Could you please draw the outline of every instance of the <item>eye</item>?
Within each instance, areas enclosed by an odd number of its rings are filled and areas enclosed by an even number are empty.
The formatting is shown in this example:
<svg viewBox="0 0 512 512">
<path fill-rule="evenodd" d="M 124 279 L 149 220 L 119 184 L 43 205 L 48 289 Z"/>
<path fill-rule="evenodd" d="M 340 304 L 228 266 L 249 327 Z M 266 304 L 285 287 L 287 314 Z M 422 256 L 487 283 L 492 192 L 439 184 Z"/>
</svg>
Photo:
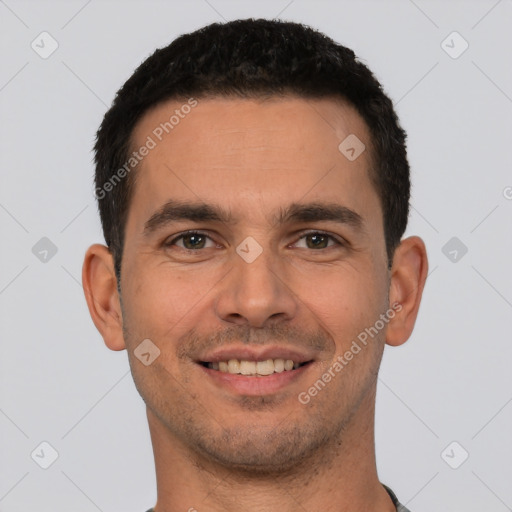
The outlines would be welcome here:
<svg viewBox="0 0 512 512">
<path fill-rule="evenodd" d="M 209 246 L 214 248 L 215 244 L 211 238 L 205 234 L 198 231 L 188 231 L 177 236 L 171 240 L 165 242 L 164 245 L 168 247 L 175 245 L 183 249 L 191 251 L 207 248 L 205 245 L 208 240 L 213 244 Z M 181 245 L 177 242 L 182 242 L 182 245 Z"/>
<path fill-rule="evenodd" d="M 199 231 L 192 230 L 181 234 L 163 243 L 165 247 L 176 246 L 187 251 L 197 251 L 209 248 L 216 247 L 216 243 L 207 235 Z M 295 246 L 301 241 L 305 241 L 305 248 L 313 250 L 324 249 L 334 246 L 343 246 L 344 244 L 333 236 L 323 232 L 316 231 L 312 231 L 302 235 L 296 243 Z M 208 241 L 211 244 L 208 246 Z"/>
<path fill-rule="evenodd" d="M 340 246 L 344 245 L 334 237 L 326 233 L 315 231 L 304 234 L 304 235 L 299 238 L 299 241 L 304 240 L 306 241 L 306 249 L 325 249 L 336 245 Z M 334 242 L 329 245 L 329 244 L 330 241 Z"/>
</svg>

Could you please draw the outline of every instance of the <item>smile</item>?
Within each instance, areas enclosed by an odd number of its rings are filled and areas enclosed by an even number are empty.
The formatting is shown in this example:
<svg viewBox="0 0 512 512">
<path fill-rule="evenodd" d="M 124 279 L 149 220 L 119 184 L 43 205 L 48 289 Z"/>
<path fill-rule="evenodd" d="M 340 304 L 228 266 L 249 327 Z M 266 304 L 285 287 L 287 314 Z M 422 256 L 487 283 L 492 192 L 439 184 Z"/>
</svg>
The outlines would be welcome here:
<svg viewBox="0 0 512 512">
<path fill-rule="evenodd" d="M 291 359 L 275 358 L 277 359 L 268 359 L 261 361 L 230 359 L 225 361 L 211 362 L 201 362 L 202 365 L 209 369 L 218 371 L 223 373 L 227 373 L 235 375 L 239 375 L 259 377 L 263 377 L 278 373 L 286 372 L 295 370 L 309 362 L 295 362 Z"/>
</svg>

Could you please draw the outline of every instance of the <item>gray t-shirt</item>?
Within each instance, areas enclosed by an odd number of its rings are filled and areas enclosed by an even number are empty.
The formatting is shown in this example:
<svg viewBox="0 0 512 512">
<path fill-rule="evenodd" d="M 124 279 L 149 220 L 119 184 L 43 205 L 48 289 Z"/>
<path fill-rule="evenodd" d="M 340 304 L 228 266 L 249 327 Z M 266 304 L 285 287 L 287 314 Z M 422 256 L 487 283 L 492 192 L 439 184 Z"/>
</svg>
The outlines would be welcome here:
<svg viewBox="0 0 512 512">
<path fill-rule="evenodd" d="M 393 502 L 396 507 L 397 512 L 411 512 L 410 510 L 401 504 L 399 502 L 396 496 L 392 490 L 388 487 L 386 485 L 382 484 L 390 496 Z"/>
<path fill-rule="evenodd" d="M 397 512 L 411 512 L 409 509 L 404 506 L 400 504 L 396 496 L 392 490 L 390 488 L 383 484 L 384 487 L 388 493 L 396 507 Z M 147 511 L 148 512 L 154 512 L 152 508 Z"/>
</svg>

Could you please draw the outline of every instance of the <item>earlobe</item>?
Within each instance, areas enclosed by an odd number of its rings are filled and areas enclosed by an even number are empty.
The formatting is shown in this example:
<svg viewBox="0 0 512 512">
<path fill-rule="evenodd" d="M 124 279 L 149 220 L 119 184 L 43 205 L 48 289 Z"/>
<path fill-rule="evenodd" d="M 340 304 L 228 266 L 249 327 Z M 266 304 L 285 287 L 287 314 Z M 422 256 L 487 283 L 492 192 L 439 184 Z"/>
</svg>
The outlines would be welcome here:
<svg viewBox="0 0 512 512">
<path fill-rule="evenodd" d="M 82 272 L 82 282 L 86 300 L 91 317 L 96 327 L 102 336 L 107 347 L 113 350 L 124 350 L 125 346 L 123 335 L 123 323 L 112 254 L 105 245 L 95 244 L 87 250 L 84 260 Z"/>
<path fill-rule="evenodd" d="M 425 245 L 419 237 L 414 236 L 403 240 L 396 250 L 393 259 L 389 297 L 390 305 L 400 304 L 401 308 L 397 307 L 395 317 L 389 322 L 386 334 L 386 343 L 393 346 L 397 346 L 405 343 L 412 333 L 417 316 L 428 271 L 428 260 Z"/>
</svg>

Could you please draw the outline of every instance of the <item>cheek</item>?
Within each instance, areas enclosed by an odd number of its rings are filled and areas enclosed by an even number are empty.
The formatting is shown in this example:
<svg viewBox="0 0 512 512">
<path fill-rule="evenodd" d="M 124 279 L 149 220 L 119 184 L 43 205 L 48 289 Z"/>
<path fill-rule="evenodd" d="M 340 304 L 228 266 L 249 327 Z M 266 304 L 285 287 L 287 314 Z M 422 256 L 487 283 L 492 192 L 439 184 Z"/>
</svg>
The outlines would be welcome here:
<svg viewBox="0 0 512 512">
<path fill-rule="evenodd" d="M 387 292 L 385 274 L 377 272 L 374 262 L 369 257 L 366 263 L 359 262 L 357 266 L 346 263 L 335 268 L 317 269 L 305 283 L 297 279 L 293 288 L 301 299 L 302 303 L 313 313 L 314 321 L 318 322 L 329 334 L 336 344 L 335 350 L 339 353 L 346 350 L 362 331 L 374 325 L 380 314 L 385 312 L 387 305 Z M 312 287 L 311 282 L 316 283 Z"/>
<path fill-rule="evenodd" d="M 188 269 L 178 268 L 167 263 L 151 263 L 148 258 L 147 262 L 138 264 L 137 269 L 126 267 L 126 275 L 130 276 L 122 287 L 123 304 L 126 315 L 126 325 L 132 335 L 137 334 L 165 342 L 170 334 L 173 339 L 197 323 L 197 312 L 202 311 L 209 300 L 215 284 L 223 275 L 215 270 L 197 267 Z"/>
</svg>

